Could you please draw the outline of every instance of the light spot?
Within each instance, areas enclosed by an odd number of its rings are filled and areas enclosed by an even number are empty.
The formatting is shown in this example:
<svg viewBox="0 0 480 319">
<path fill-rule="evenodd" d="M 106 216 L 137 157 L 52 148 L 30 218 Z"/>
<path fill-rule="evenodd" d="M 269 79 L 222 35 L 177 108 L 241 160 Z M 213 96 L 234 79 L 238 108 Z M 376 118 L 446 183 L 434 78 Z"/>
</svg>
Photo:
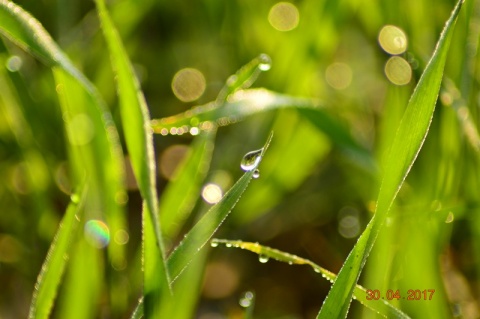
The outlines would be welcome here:
<svg viewBox="0 0 480 319">
<path fill-rule="evenodd" d="M 339 221 L 338 228 L 340 235 L 346 238 L 353 238 L 357 237 L 360 233 L 360 229 L 359 214 L 358 210 L 352 207 L 345 207 L 340 210 L 338 217 Z"/>
<path fill-rule="evenodd" d="M 159 170 L 162 176 L 168 180 L 171 180 L 174 176 L 177 167 L 182 161 L 189 151 L 189 147 L 184 145 L 178 144 L 170 146 L 161 154 L 159 161 Z"/>
<path fill-rule="evenodd" d="M 206 185 L 205 185 L 202 191 L 202 197 L 207 203 L 211 204 L 215 204 L 219 202 L 222 198 L 223 194 L 222 189 L 216 184 L 210 183 Z"/>
<path fill-rule="evenodd" d="M 85 145 L 91 142 L 94 136 L 94 126 L 89 116 L 83 113 L 79 113 L 67 122 L 67 127 L 68 137 L 71 144 L 79 146 L 81 145 Z"/>
<path fill-rule="evenodd" d="M 299 12 L 296 6 L 291 3 L 287 2 L 280 2 L 271 7 L 269 12 L 268 19 L 269 23 L 276 29 L 280 31 L 289 31 L 294 29 L 298 26 L 299 20 Z"/>
<path fill-rule="evenodd" d="M 22 59 L 19 56 L 13 55 L 11 57 L 10 56 L 6 62 L 6 68 L 11 72 L 15 72 L 19 71 L 23 64 L 23 63 Z"/>
<path fill-rule="evenodd" d="M 378 39 L 380 45 L 384 51 L 390 54 L 395 55 L 401 54 L 405 52 L 407 48 L 408 41 L 406 36 L 403 30 L 395 26 L 391 25 L 385 25 L 381 30 L 379 34 Z"/>
<path fill-rule="evenodd" d="M 67 162 L 61 162 L 56 168 L 54 173 L 55 181 L 56 184 L 59 189 L 66 194 L 71 194 L 72 190 L 71 183 L 69 176 L 68 170 L 68 166 Z"/>
<path fill-rule="evenodd" d="M 121 245 L 125 245 L 129 240 L 129 236 L 128 232 L 122 229 L 119 229 L 115 234 L 114 239 L 117 244 Z"/>
<path fill-rule="evenodd" d="M 351 84 L 352 78 L 352 71 L 349 65 L 343 63 L 335 62 L 328 66 L 325 73 L 326 80 L 329 85 L 333 88 L 338 90 L 342 90 L 347 88 Z"/>
<path fill-rule="evenodd" d="M 222 262 L 218 261 L 209 263 L 206 267 L 204 279 L 203 291 L 203 295 L 207 298 L 214 299 L 219 299 L 227 297 L 231 295 L 239 285 L 239 275 L 236 269 L 230 264 L 226 262 Z"/>
<path fill-rule="evenodd" d="M 451 212 L 449 212 L 445 221 L 445 223 L 450 223 L 454 221 L 454 214 Z"/>
<path fill-rule="evenodd" d="M 85 223 L 84 230 L 84 234 L 87 241 L 93 246 L 99 249 L 105 248 L 109 244 L 110 240 L 110 234 L 108 226 L 104 222 L 100 220 L 90 220 Z"/>
<path fill-rule="evenodd" d="M 411 67 L 408 62 L 404 59 L 397 56 L 395 56 L 390 58 L 387 62 L 385 66 L 385 73 L 390 82 L 396 85 L 405 85 L 409 83 L 412 75 L 412 71 Z"/>
<path fill-rule="evenodd" d="M 13 237 L 9 235 L 0 235 L 0 263 L 14 263 L 19 261 L 21 252 L 21 244 Z"/>
<path fill-rule="evenodd" d="M 205 90 L 206 86 L 206 82 L 203 74 L 199 70 L 191 68 L 184 68 L 177 72 L 173 78 L 171 85 L 173 92 L 178 99 L 184 102 L 191 102 L 196 100 L 202 96 Z"/>
</svg>

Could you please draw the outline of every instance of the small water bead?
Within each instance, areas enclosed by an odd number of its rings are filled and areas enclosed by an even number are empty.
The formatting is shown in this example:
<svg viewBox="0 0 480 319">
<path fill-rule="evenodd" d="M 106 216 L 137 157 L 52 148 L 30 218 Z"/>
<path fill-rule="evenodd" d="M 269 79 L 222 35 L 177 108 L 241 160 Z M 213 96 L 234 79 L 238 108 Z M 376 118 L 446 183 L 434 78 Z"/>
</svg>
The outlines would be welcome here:
<svg viewBox="0 0 480 319">
<path fill-rule="evenodd" d="M 70 196 L 70 200 L 73 202 L 71 203 L 78 204 L 79 201 L 80 203 L 80 196 L 77 195 L 79 194 L 73 194 Z"/>
<path fill-rule="evenodd" d="M 262 54 L 257 58 L 259 59 L 259 63 L 258 68 L 262 71 L 266 71 L 270 70 L 272 61 L 271 60 L 270 56 L 269 56 L 266 54 Z"/>
<path fill-rule="evenodd" d="M 247 308 L 251 306 L 253 302 L 254 296 L 255 295 L 251 292 L 249 291 L 245 293 L 244 297 L 242 297 L 239 301 L 240 306 Z"/>
<path fill-rule="evenodd" d="M 269 261 L 269 257 L 264 255 L 259 255 L 259 258 L 258 259 L 260 263 L 267 263 Z"/>
<path fill-rule="evenodd" d="M 250 171 L 256 169 L 261 160 L 263 151 L 263 147 L 261 149 L 249 152 L 244 156 L 241 162 L 241 168 L 245 171 Z"/>
<path fill-rule="evenodd" d="M 256 179 L 260 177 L 260 173 L 259 169 L 255 169 L 253 173 L 252 177 Z"/>
<path fill-rule="evenodd" d="M 231 248 L 233 245 L 231 243 L 227 243 L 224 245 L 228 248 Z"/>
<path fill-rule="evenodd" d="M 218 241 L 214 240 L 213 239 L 210 243 L 211 247 L 213 247 L 214 248 L 219 246 L 219 245 Z"/>
</svg>

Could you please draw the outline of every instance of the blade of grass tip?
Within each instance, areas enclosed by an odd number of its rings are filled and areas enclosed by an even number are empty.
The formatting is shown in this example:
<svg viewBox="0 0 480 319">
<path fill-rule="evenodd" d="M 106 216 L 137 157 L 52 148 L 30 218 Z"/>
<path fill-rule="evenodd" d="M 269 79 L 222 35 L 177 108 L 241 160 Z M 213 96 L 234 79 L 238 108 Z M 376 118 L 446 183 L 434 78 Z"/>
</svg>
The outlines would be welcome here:
<svg viewBox="0 0 480 319">
<path fill-rule="evenodd" d="M 107 11 L 104 1 L 96 0 L 97 7 L 102 27 L 110 53 L 113 68 L 117 77 L 117 83 L 120 100 L 120 109 L 127 147 L 129 152 L 133 170 L 139 186 L 140 192 L 145 203 L 143 213 L 150 215 L 143 219 L 146 228 L 144 232 L 145 240 L 149 243 L 149 237 L 153 235 L 155 246 L 145 242 L 146 247 L 144 257 L 145 276 L 144 281 L 146 312 L 146 318 L 155 317 L 160 308 L 158 297 L 160 295 L 158 282 L 166 283 L 170 290 L 170 281 L 165 261 L 165 251 L 161 232 L 157 198 L 155 163 L 153 144 L 153 138 L 150 126 L 150 118 L 145 99 L 127 54 L 119 36 Z M 153 229 L 153 233 L 149 230 Z"/>
<path fill-rule="evenodd" d="M 62 279 L 68 259 L 69 251 L 72 240 L 76 235 L 77 230 L 79 229 L 78 225 L 80 221 L 87 192 L 85 187 L 78 188 L 78 192 L 72 195 L 71 199 L 48 253 L 37 280 L 29 312 L 29 318 L 34 318 L 38 319 L 45 318 L 49 318 L 56 296 L 58 287 Z"/>
<path fill-rule="evenodd" d="M 226 101 L 227 97 L 235 92 L 240 89 L 245 89 L 251 86 L 259 76 L 260 72 L 264 71 L 268 71 L 271 67 L 271 58 L 266 54 L 260 54 L 260 55 L 248 63 L 238 70 L 235 74 L 230 76 L 227 80 L 225 85 L 222 89 L 217 97 L 216 102 L 220 104 Z"/>
<path fill-rule="evenodd" d="M 223 197 L 220 201 L 208 210 L 205 214 L 193 227 L 185 236 L 181 243 L 175 249 L 167 259 L 168 269 L 174 281 L 188 265 L 196 253 L 203 247 L 224 221 L 240 198 L 247 187 L 253 176 L 272 139 L 273 133 L 272 131 L 263 148 L 259 150 L 247 153 L 242 161 L 242 166 L 246 172 L 232 187 Z"/>
<path fill-rule="evenodd" d="M 326 279 L 333 283 L 337 276 L 333 273 L 307 259 L 291 254 L 266 246 L 261 245 L 258 243 L 247 242 L 236 240 L 215 239 L 217 238 L 211 240 L 211 247 L 217 247 L 221 244 L 223 244 L 227 247 L 239 248 L 253 252 L 259 255 L 259 259 L 266 261 L 273 259 L 281 262 L 285 262 L 291 265 L 308 265 L 313 268 L 314 271 L 321 274 Z M 365 306 L 386 318 L 399 318 L 406 319 L 410 317 L 386 301 L 384 300 L 366 300 L 366 289 L 360 285 L 356 285 L 353 294 L 354 298 Z"/>
<path fill-rule="evenodd" d="M 350 253 L 343 265 L 319 313 L 317 318 L 345 318 L 348 312 L 354 288 L 378 234 L 386 218 L 391 205 L 403 183 L 421 148 L 428 132 L 440 87 L 445 63 L 456 20 L 464 0 L 460 0 L 455 7 L 440 37 L 433 55 L 412 95 L 398 129 L 391 147 L 377 201 L 376 212 L 374 216 Z"/>
</svg>

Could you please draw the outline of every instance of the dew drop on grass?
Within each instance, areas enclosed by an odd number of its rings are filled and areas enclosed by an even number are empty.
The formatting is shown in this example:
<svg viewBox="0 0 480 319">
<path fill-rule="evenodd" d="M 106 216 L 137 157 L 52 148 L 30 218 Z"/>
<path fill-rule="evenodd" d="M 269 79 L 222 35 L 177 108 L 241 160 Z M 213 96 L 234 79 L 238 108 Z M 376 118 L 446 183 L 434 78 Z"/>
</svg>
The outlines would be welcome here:
<svg viewBox="0 0 480 319">
<path fill-rule="evenodd" d="M 73 203 L 78 204 L 80 199 L 78 194 L 72 194 L 70 197 L 70 199 L 72 202 Z"/>
<path fill-rule="evenodd" d="M 254 295 L 252 292 L 248 291 L 247 291 L 244 296 L 239 301 L 240 306 L 247 308 L 251 306 L 253 301 Z"/>
<path fill-rule="evenodd" d="M 259 63 L 258 68 L 262 71 L 268 71 L 271 67 L 271 57 L 266 54 L 262 54 L 257 58 L 259 59 Z"/>
<path fill-rule="evenodd" d="M 231 248 L 233 245 L 230 243 L 226 243 L 225 246 L 229 248 Z"/>
<path fill-rule="evenodd" d="M 316 273 L 320 273 L 321 272 L 319 268 L 314 268 L 314 270 Z"/>
<path fill-rule="evenodd" d="M 256 169 L 261 160 L 263 149 L 262 147 L 261 149 L 249 152 L 244 156 L 241 162 L 241 168 L 245 171 L 250 171 Z"/>
<path fill-rule="evenodd" d="M 256 179 L 260 177 L 260 173 L 259 169 L 255 169 L 253 174 L 252 177 Z"/>
<path fill-rule="evenodd" d="M 267 263 L 269 261 L 269 257 L 264 255 L 259 255 L 259 259 L 258 257 L 260 263 Z"/>
<path fill-rule="evenodd" d="M 210 243 L 211 247 L 218 247 L 219 244 L 218 241 L 214 240 L 213 239 Z"/>
</svg>

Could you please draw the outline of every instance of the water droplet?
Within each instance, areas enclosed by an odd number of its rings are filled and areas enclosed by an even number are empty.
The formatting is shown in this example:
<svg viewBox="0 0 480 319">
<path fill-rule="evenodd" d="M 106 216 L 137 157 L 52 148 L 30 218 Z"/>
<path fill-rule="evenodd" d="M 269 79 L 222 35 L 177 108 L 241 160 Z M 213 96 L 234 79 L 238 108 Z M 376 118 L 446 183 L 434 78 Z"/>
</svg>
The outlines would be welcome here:
<svg viewBox="0 0 480 319">
<path fill-rule="evenodd" d="M 72 202 L 73 203 L 78 204 L 80 199 L 78 194 L 72 194 L 70 197 L 70 199 Z"/>
<path fill-rule="evenodd" d="M 264 255 L 259 255 L 259 262 L 262 263 L 267 263 L 269 261 L 269 257 Z"/>
<path fill-rule="evenodd" d="M 210 243 L 211 247 L 218 247 L 219 244 L 218 241 L 214 240 L 213 239 Z"/>
<path fill-rule="evenodd" d="M 268 71 L 271 67 L 271 57 L 266 54 L 261 54 L 258 58 L 260 62 L 258 66 L 258 68 L 262 71 Z"/>
<path fill-rule="evenodd" d="M 293 262 L 292 261 L 288 261 L 289 266 L 290 265 L 293 265 Z"/>
<path fill-rule="evenodd" d="M 317 273 L 321 273 L 321 270 L 318 268 L 314 268 L 314 271 Z"/>
<path fill-rule="evenodd" d="M 245 171 L 250 171 L 256 169 L 256 168 L 261 160 L 261 156 L 263 151 L 263 148 L 261 149 L 249 152 L 244 156 L 241 162 L 241 168 Z"/>
<path fill-rule="evenodd" d="M 232 246 L 232 244 L 230 243 L 226 243 L 225 246 L 229 248 L 233 247 Z"/>
<path fill-rule="evenodd" d="M 252 177 L 256 179 L 260 177 L 260 173 L 259 169 L 255 169 L 253 174 Z"/>
<path fill-rule="evenodd" d="M 254 296 L 253 292 L 247 291 L 244 296 L 239 301 L 240 306 L 247 308 L 251 306 L 253 302 Z"/>
</svg>

